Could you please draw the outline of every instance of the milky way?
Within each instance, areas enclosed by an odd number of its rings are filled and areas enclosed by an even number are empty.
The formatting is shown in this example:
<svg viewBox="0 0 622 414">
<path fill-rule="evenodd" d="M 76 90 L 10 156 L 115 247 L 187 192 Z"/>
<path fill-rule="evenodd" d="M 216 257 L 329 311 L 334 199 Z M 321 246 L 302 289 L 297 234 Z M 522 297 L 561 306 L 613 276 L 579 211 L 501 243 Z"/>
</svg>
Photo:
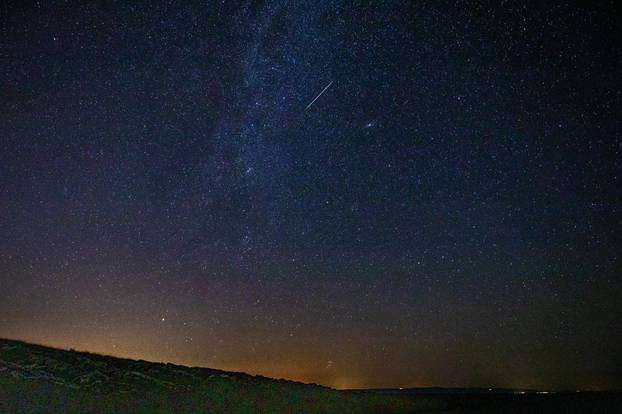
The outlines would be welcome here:
<svg viewBox="0 0 622 414">
<path fill-rule="evenodd" d="M 341 387 L 490 386 L 564 389 L 621 387 L 619 367 L 622 242 L 620 103 L 619 11 L 613 2 L 592 8 L 563 5 L 534 6 L 516 2 L 224 2 L 189 5 L 164 2 L 6 3 L 0 8 L 2 27 L 0 125 L 0 336 L 109 354 L 250 372 Z"/>
</svg>

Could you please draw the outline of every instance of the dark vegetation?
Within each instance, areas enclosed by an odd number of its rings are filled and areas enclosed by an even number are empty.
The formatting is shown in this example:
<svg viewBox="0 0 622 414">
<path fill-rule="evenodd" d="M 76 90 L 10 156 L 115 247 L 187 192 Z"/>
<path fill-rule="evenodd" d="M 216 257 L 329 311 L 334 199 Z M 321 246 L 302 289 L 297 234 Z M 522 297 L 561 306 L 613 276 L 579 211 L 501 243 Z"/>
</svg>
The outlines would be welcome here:
<svg viewBox="0 0 622 414">
<path fill-rule="evenodd" d="M 340 391 L 317 385 L 216 370 L 117 358 L 81 352 L 61 350 L 9 340 L 0 340 L 0 413 L 264 413 L 413 413 L 417 412 L 490 413 L 496 412 L 511 413 L 544 412 L 559 413 L 609 413 L 622 412 L 622 401 L 618 393 L 593 393 L 540 395 L 484 394 L 441 394 L 411 393 L 407 394 L 354 391 Z"/>
<path fill-rule="evenodd" d="M 384 396 L 375 394 L 344 392 L 321 386 L 203 368 L 192 368 L 176 365 L 131 360 L 80 352 L 60 350 L 16 341 L 0 340 L 0 413 L 7 413 L 208 413 L 368 413 L 372 412 L 405 413 L 439 408 L 433 398 L 414 398 L 403 396 Z"/>
</svg>

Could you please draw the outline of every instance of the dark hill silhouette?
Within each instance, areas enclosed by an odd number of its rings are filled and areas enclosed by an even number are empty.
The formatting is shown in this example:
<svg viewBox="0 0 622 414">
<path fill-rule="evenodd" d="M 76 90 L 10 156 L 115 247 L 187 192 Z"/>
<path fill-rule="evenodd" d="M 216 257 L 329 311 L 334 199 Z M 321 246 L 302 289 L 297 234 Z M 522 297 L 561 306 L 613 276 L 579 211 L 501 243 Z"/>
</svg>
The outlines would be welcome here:
<svg viewBox="0 0 622 414">
<path fill-rule="evenodd" d="M 12 340 L 0 339 L 0 413 L 200 413 L 456 413 L 613 413 L 622 413 L 622 398 L 619 392 L 595 393 L 591 392 L 542 394 L 527 390 L 445 389 L 440 388 L 360 390 L 340 391 L 318 385 L 212 369 L 118 358 L 90 353 L 58 349 Z"/>
<path fill-rule="evenodd" d="M 253 413 L 257 412 L 282 413 L 366 413 L 373 412 L 404 413 L 439 408 L 438 402 L 429 398 L 411 398 L 339 391 L 318 385 L 212 369 L 118 358 L 90 353 L 63 350 L 11 340 L 0 339 L 0 413 L 44 412 L 65 413 L 87 412 L 92 413 Z"/>
</svg>

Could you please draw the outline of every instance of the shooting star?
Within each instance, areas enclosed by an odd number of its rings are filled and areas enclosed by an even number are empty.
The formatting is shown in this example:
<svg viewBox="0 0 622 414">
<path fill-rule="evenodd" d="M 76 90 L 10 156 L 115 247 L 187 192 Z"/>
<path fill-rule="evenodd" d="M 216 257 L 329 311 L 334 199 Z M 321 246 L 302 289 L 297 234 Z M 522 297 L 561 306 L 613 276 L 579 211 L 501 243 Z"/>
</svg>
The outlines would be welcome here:
<svg viewBox="0 0 622 414">
<path fill-rule="evenodd" d="M 332 85 L 333 81 L 330 81 L 330 82 L 313 100 L 309 103 L 305 109 L 305 111 L 309 109 L 318 98 Z"/>
</svg>

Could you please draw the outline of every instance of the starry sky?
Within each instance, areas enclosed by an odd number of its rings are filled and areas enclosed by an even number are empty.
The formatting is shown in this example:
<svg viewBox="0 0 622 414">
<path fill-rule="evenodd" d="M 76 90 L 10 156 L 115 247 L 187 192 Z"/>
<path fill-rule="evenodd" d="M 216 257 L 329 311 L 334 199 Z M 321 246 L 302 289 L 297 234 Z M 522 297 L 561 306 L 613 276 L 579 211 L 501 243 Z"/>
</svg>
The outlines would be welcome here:
<svg viewBox="0 0 622 414">
<path fill-rule="evenodd" d="M 313 1 L 255 2 L 4 1 L 0 7 L 0 336 L 114 355 L 248 372 L 340 387 L 494 386 L 551 389 L 622 388 L 622 307 L 622 227 L 621 46 L 616 1 L 588 7 L 558 2 L 480 1 Z"/>
</svg>

